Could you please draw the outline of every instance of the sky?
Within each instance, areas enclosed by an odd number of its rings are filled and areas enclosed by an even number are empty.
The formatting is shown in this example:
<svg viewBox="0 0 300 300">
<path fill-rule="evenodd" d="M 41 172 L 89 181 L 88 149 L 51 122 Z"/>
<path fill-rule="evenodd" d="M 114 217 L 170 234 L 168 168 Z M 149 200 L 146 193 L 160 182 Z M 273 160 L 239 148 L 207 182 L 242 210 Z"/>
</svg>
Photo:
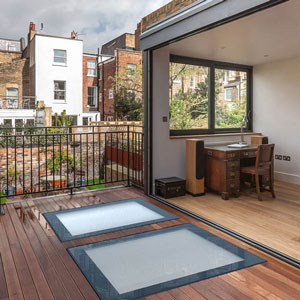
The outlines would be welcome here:
<svg viewBox="0 0 300 300">
<path fill-rule="evenodd" d="M 142 18 L 170 1 L 171 0 L 7 0 L 0 0 L 0 38 L 17 39 L 24 36 L 27 41 L 27 35 L 30 21 L 36 22 L 36 29 L 41 33 L 69 37 L 73 30 L 81 35 L 78 37 L 84 41 L 84 52 L 97 53 L 98 47 L 116 37 L 126 32 L 134 32 L 137 24 Z M 44 31 L 39 31 L 43 22 Z"/>
</svg>

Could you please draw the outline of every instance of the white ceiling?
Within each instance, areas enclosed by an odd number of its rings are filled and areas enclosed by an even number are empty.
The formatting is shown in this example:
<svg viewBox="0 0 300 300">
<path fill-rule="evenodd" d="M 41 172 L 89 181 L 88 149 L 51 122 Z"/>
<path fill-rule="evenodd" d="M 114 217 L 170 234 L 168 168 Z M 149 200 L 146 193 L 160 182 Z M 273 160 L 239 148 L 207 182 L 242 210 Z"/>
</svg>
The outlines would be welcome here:
<svg viewBox="0 0 300 300">
<path fill-rule="evenodd" d="M 236 21 L 227 24 L 205 32 L 201 33 L 168 46 L 171 54 L 235 63 L 250 65 L 256 65 L 278 60 L 300 57 L 300 0 L 290 0 L 290 1 Z"/>
</svg>

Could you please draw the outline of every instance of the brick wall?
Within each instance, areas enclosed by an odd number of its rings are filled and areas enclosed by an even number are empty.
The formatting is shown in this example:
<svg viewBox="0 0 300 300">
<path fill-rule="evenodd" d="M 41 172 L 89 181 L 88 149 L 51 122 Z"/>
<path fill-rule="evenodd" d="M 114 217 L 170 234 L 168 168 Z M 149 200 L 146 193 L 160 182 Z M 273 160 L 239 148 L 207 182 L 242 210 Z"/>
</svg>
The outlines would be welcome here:
<svg viewBox="0 0 300 300">
<path fill-rule="evenodd" d="M 15 52 L 11 52 L 3 51 L 0 50 L 0 64 L 3 63 L 8 63 L 13 61 L 14 59 L 21 58 L 22 54 L 22 53 Z"/>
<path fill-rule="evenodd" d="M 127 32 L 126 36 L 126 40 L 125 47 L 130 48 L 135 48 L 135 35 L 133 34 L 128 34 Z"/>
<path fill-rule="evenodd" d="M 43 176 L 48 175 L 48 181 L 51 181 L 50 171 L 46 166 L 46 161 L 49 168 L 49 163 L 53 157 L 53 147 L 52 145 L 47 148 L 47 156 L 45 151 L 45 147 L 40 147 L 40 150 L 37 146 L 30 147 L 20 148 L 8 148 L 8 152 L 5 148 L 0 147 L 0 189 L 4 190 L 6 188 L 7 164 L 7 152 L 8 154 L 8 163 L 9 167 L 12 172 L 9 177 L 9 185 L 15 186 L 14 172 L 16 165 L 17 177 L 17 184 L 16 188 L 18 194 L 23 193 L 23 182 L 25 183 L 24 188 L 29 192 L 39 191 L 38 190 L 39 179 Z M 85 173 L 83 178 L 88 179 L 92 179 L 93 174 L 95 174 L 95 179 L 99 179 L 99 164 L 100 166 L 99 157 L 101 160 L 104 153 L 104 142 L 98 143 L 89 143 L 87 147 L 84 141 L 82 147 L 82 151 L 80 154 L 80 147 L 75 148 L 75 158 L 78 163 L 77 168 L 78 171 L 82 169 Z M 61 170 L 62 176 L 67 176 L 68 169 L 65 163 Z M 74 149 L 69 147 L 68 148 L 69 157 L 73 157 L 74 153 Z M 73 183 L 74 173 L 69 173 L 69 181 Z M 68 152 L 66 146 L 62 146 L 61 150 L 63 154 Z M 55 146 L 54 150 L 59 152 L 60 148 L 59 146 Z M 80 167 L 81 158 L 85 158 L 82 161 L 82 167 Z M 41 190 L 45 189 L 45 186 L 41 186 Z M 24 171 L 24 178 L 23 175 L 23 169 Z"/>
<path fill-rule="evenodd" d="M 128 64 L 134 64 L 141 68 L 142 66 L 142 52 L 122 49 L 117 49 L 115 58 L 111 61 L 100 66 L 102 70 L 102 79 L 99 84 L 100 86 L 100 93 L 102 93 L 104 102 L 104 121 L 108 120 L 112 121 L 115 120 L 114 107 L 114 99 L 109 99 L 109 90 L 113 89 L 113 85 L 115 76 L 120 72 L 126 68 Z M 100 110 L 103 116 L 103 101 L 100 104 Z"/>
<path fill-rule="evenodd" d="M 114 88 L 113 87 L 113 78 L 115 77 L 116 69 L 116 61 L 114 58 L 113 60 L 100 66 L 100 67 L 102 74 L 102 80 L 100 80 L 99 87 L 100 93 L 102 93 L 102 100 L 100 103 L 100 110 L 103 117 L 103 112 L 104 114 L 104 120 L 108 120 L 108 117 L 113 119 L 110 120 L 114 120 L 114 101 L 113 99 L 109 99 L 109 90 Z M 103 103 L 104 105 L 104 112 L 103 109 Z"/>
<path fill-rule="evenodd" d="M 7 88 L 18 88 L 19 92 L 19 97 L 26 96 L 31 96 L 32 94 L 30 89 L 29 70 L 29 59 L 14 59 L 10 62 L 2 63 L 0 65 L 0 96 L 6 96 L 6 92 Z"/>
<path fill-rule="evenodd" d="M 142 52 L 140 51 L 132 51 L 122 50 L 118 50 L 117 53 L 118 57 L 117 62 L 118 60 L 118 72 L 122 72 L 122 70 L 126 70 L 127 65 L 129 64 L 133 64 L 137 66 L 137 68 L 142 68 L 143 63 L 142 59 L 143 60 Z M 135 95 L 139 98 L 140 98 L 143 96 L 140 94 Z"/>
<path fill-rule="evenodd" d="M 164 6 L 153 12 L 142 19 L 142 31 L 144 32 L 146 29 L 146 27 L 164 18 L 169 15 L 170 15 L 184 7 L 189 5 L 198 0 L 173 0 Z"/>
<path fill-rule="evenodd" d="M 83 56 L 83 112 L 84 112 L 98 111 L 98 105 L 95 106 L 97 107 L 88 107 L 88 87 L 95 86 L 97 86 L 97 77 L 94 77 L 88 76 L 88 60 L 93 60 L 97 62 L 97 57 L 93 56 Z"/>
<path fill-rule="evenodd" d="M 137 24 L 137 29 L 135 31 L 135 49 L 136 51 L 140 51 L 141 50 L 140 45 L 140 36 L 142 33 L 142 22 L 141 22 Z"/>
</svg>

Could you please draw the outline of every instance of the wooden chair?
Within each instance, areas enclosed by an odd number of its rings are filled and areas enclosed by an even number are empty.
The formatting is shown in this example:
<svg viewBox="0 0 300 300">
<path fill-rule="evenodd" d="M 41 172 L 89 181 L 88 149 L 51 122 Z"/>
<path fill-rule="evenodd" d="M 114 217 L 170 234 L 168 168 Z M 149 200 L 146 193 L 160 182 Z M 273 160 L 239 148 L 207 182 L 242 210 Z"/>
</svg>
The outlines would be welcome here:
<svg viewBox="0 0 300 300">
<path fill-rule="evenodd" d="M 271 192 L 273 198 L 275 198 L 274 184 L 273 177 L 273 168 L 274 164 L 273 157 L 275 145 L 273 144 L 270 144 L 266 145 L 259 145 L 258 148 L 255 165 L 241 168 L 241 173 L 245 174 L 249 174 L 255 177 L 256 190 L 257 192 L 259 201 L 262 201 L 262 196 L 261 196 L 259 176 L 269 175 L 270 181 L 270 189 L 267 191 Z"/>
</svg>

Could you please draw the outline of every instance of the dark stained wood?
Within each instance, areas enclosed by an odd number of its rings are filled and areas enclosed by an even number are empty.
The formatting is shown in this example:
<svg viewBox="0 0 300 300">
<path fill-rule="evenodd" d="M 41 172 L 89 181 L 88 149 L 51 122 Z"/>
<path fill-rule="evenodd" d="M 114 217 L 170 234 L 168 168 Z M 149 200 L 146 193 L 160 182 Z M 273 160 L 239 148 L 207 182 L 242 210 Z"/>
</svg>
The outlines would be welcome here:
<svg viewBox="0 0 300 300">
<path fill-rule="evenodd" d="M 267 263 L 221 276 L 145 297 L 141 300 L 224 300 L 274 299 L 296 300 L 300 294 L 300 271 L 231 237 L 193 219 L 145 196 L 140 190 L 133 188 L 123 188 L 69 196 L 59 196 L 36 201 L 29 200 L 20 204 L 8 205 L 5 209 L 6 215 L 0 217 L 0 253 L 3 263 L 3 268 L 0 260 L 0 300 L 23 299 L 54 299 L 95 300 L 99 299 L 67 251 L 66 248 L 106 240 L 188 223 L 192 223 L 267 260 Z M 129 199 L 138 197 L 142 198 L 157 206 L 177 215 L 179 219 L 96 236 L 69 242 L 61 243 L 44 218 L 42 213 L 96 204 Z"/>
<path fill-rule="evenodd" d="M 257 149 L 261 147 L 263 150 L 265 146 L 268 150 L 271 145 L 250 145 L 250 147 L 238 149 L 229 148 L 226 146 L 211 146 L 205 147 L 205 185 L 207 190 L 219 193 L 224 200 L 228 200 L 231 196 L 239 197 L 240 193 L 240 170 L 247 172 L 248 169 L 242 164 L 247 161 L 255 159 L 257 155 Z M 263 185 L 267 184 L 273 186 L 273 169 L 269 168 L 267 173 L 259 174 Z M 260 162 L 263 158 L 260 155 Z"/>
<path fill-rule="evenodd" d="M 262 201 L 262 198 L 260 190 L 260 177 L 258 176 L 269 176 L 269 183 L 270 191 L 272 195 L 273 198 L 275 198 L 274 184 L 273 180 L 274 176 L 273 177 L 274 171 L 273 172 L 274 160 L 274 149 L 275 145 L 273 144 L 270 144 L 266 145 L 259 145 L 258 147 L 255 165 L 241 168 L 241 173 L 247 174 L 255 176 L 255 181 L 257 194 L 260 201 Z"/>
<path fill-rule="evenodd" d="M 6 282 L 3 266 L 1 256 L 0 257 L 0 298 L 1 300 L 4 299 L 8 299 L 8 292 Z"/>
</svg>

